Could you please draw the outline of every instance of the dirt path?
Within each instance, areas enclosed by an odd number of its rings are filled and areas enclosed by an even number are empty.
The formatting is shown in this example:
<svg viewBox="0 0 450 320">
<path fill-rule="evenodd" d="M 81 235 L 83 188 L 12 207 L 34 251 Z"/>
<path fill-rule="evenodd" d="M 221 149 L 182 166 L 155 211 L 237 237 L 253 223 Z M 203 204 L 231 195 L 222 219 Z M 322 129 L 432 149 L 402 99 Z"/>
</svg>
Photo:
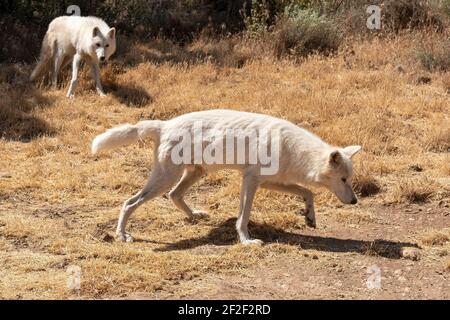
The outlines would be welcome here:
<svg viewBox="0 0 450 320">
<path fill-rule="evenodd" d="M 450 299 L 450 273 L 445 266 L 449 253 L 442 245 L 418 247 L 413 239 L 424 229 L 437 225 L 450 226 L 450 216 L 447 207 L 410 205 L 399 207 L 377 207 L 375 221 L 358 224 L 343 225 L 330 216 L 321 217 L 321 227 L 316 230 L 308 229 L 290 233 L 279 230 L 267 230 L 268 226 L 253 226 L 270 247 L 276 242 L 298 246 L 298 254 L 276 254 L 243 271 L 222 274 L 218 273 L 197 277 L 191 280 L 172 283 L 171 289 L 151 295 L 136 293 L 126 298 L 133 299 L 171 299 L 175 298 L 192 299 Z M 207 239 L 182 244 L 190 254 L 219 255 L 229 246 L 206 244 Z M 234 219 L 230 219 L 217 228 L 227 229 L 233 227 Z M 182 248 L 175 246 L 168 249 Z M 177 292 L 186 293 L 181 296 Z"/>
</svg>

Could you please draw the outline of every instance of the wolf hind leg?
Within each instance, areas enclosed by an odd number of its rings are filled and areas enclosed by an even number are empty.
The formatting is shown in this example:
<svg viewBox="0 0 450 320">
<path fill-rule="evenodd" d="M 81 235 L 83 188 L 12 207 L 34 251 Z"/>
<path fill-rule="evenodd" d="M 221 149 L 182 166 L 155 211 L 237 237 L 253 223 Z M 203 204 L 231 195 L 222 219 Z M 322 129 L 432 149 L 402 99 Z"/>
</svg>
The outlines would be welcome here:
<svg viewBox="0 0 450 320">
<path fill-rule="evenodd" d="M 60 70 L 62 70 L 68 66 L 68 65 L 72 63 L 72 57 L 68 55 L 65 55 L 62 62 Z"/>
<path fill-rule="evenodd" d="M 118 240 L 123 241 L 132 242 L 133 238 L 129 234 L 125 232 L 127 222 L 133 212 L 141 205 L 147 201 L 152 199 L 162 194 L 170 189 L 177 181 L 180 177 L 182 172 L 182 167 L 170 164 L 164 166 L 158 163 L 154 167 L 144 187 L 137 194 L 125 201 L 122 208 L 119 216 L 116 234 Z"/>
<path fill-rule="evenodd" d="M 56 41 L 51 40 L 48 34 L 46 34 L 43 41 L 40 56 L 38 62 L 33 71 L 30 77 L 30 81 L 35 81 L 39 77 L 47 73 L 51 66 L 53 61 L 55 48 L 56 46 Z"/>
<path fill-rule="evenodd" d="M 58 76 L 65 57 L 63 55 L 61 51 L 60 50 L 56 50 L 54 58 L 54 62 L 52 78 L 52 84 L 54 88 L 57 88 Z"/>
</svg>

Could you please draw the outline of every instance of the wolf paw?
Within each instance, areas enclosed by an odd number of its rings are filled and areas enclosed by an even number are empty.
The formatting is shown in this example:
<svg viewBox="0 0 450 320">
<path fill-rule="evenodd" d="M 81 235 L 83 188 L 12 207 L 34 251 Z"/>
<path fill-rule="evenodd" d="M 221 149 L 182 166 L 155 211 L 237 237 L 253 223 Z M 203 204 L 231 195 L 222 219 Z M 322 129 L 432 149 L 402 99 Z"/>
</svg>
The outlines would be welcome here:
<svg viewBox="0 0 450 320">
<path fill-rule="evenodd" d="M 256 245 L 260 246 L 263 245 L 264 242 L 262 240 L 258 239 L 247 239 L 240 242 L 245 245 Z"/>
<path fill-rule="evenodd" d="M 312 228 L 316 228 L 316 223 L 315 219 L 313 219 L 307 216 L 305 216 L 305 222 L 307 226 Z"/>
<path fill-rule="evenodd" d="M 116 240 L 120 242 L 126 242 L 130 243 L 134 241 L 133 237 L 129 234 L 128 233 L 124 233 L 122 234 L 117 234 L 116 236 Z"/>
</svg>

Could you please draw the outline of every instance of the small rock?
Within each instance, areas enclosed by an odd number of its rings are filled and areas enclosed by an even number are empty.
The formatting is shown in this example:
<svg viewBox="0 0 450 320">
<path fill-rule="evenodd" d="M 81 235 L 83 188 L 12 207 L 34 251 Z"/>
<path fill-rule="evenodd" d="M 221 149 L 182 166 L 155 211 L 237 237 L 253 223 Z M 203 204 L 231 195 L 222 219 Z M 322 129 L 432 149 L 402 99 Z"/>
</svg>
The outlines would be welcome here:
<svg viewBox="0 0 450 320">
<path fill-rule="evenodd" d="M 318 256 L 314 254 L 312 257 L 312 259 L 317 260 L 318 258 Z"/>
<path fill-rule="evenodd" d="M 401 257 L 415 261 L 418 261 L 420 258 L 420 253 L 419 249 L 411 247 L 403 247 L 400 251 L 400 253 Z"/>
</svg>

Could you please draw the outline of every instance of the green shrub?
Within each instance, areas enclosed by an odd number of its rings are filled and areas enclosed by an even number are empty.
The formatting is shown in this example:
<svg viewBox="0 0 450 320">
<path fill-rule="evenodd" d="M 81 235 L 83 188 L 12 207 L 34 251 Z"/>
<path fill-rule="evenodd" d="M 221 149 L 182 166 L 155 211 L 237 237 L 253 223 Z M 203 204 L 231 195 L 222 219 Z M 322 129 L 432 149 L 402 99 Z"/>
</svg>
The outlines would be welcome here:
<svg viewBox="0 0 450 320">
<path fill-rule="evenodd" d="M 301 56 L 305 56 L 312 53 L 328 54 L 337 50 L 342 39 L 336 27 L 333 22 L 325 17 L 320 15 L 315 11 L 308 9 L 304 9 L 300 6 L 296 5 L 291 5 L 286 7 L 283 15 L 278 21 L 275 27 L 274 34 L 274 49 L 277 57 L 288 55 Z"/>
<path fill-rule="evenodd" d="M 429 71 L 450 71 L 450 42 L 448 41 L 436 47 L 425 48 L 423 47 L 419 48 L 414 52 L 417 58 L 425 69 Z"/>
<path fill-rule="evenodd" d="M 415 54 L 417 58 L 425 69 L 430 70 L 434 69 L 436 64 L 435 58 L 431 52 L 423 48 L 417 48 Z"/>
<path fill-rule="evenodd" d="M 270 12 L 269 3 L 266 1 L 262 1 L 252 0 L 251 3 L 250 12 L 248 13 L 244 12 L 244 22 L 246 31 L 251 34 L 260 34 L 266 31 L 270 23 L 269 21 L 270 17 Z"/>
<path fill-rule="evenodd" d="M 448 15 L 449 17 L 450 15 L 450 0 L 444 0 L 443 3 L 442 8 L 443 6 L 444 13 Z"/>
<path fill-rule="evenodd" d="M 441 6 L 432 1 L 414 0 L 389 0 L 384 1 L 383 16 L 383 22 L 388 30 L 392 30 L 397 32 L 403 29 L 415 29 L 425 27 L 432 27 L 437 30 L 442 31 L 444 27 L 442 13 L 444 10 Z"/>
</svg>

